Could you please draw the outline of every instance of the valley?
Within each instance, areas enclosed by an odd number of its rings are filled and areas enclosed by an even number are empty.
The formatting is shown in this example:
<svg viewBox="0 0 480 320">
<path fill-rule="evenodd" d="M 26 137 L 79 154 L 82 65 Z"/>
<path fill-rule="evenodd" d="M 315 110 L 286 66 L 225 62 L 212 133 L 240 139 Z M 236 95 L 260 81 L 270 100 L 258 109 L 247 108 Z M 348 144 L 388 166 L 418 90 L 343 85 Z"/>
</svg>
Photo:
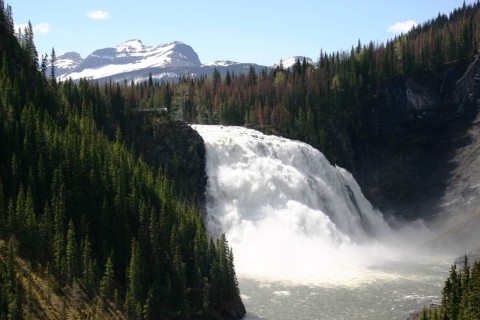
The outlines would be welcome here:
<svg viewBox="0 0 480 320">
<path fill-rule="evenodd" d="M 296 55 L 269 66 L 223 60 L 203 64 L 193 47 L 177 40 L 152 47 L 137 39 L 94 50 L 84 58 L 74 51 L 56 57 L 55 52 L 39 56 L 33 40 L 40 30 L 29 22 L 21 29 L 13 23 L 12 8 L 0 1 L 0 263 L 0 318 L 19 319 L 121 318 L 140 319 L 404 319 L 416 311 L 425 320 L 444 318 L 474 319 L 480 308 L 480 263 L 474 262 L 480 251 L 480 129 L 480 2 L 467 4 L 420 24 L 415 23 L 385 42 L 359 42 L 348 50 L 333 52 L 319 51 L 318 60 Z M 107 11 L 89 11 L 87 18 L 103 23 L 114 20 Z"/>
</svg>

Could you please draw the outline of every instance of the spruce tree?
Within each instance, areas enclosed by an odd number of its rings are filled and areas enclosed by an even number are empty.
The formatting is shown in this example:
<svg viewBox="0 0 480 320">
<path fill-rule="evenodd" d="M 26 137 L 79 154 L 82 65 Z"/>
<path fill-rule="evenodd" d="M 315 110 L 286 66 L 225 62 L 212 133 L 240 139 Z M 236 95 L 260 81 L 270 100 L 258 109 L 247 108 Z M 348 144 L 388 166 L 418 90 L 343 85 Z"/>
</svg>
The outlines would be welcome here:
<svg viewBox="0 0 480 320">
<path fill-rule="evenodd" d="M 88 294 L 91 295 L 96 291 L 96 282 L 95 267 L 95 263 L 92 257 L 92 252 L 90 240 L 87 235 L 83 242 L 82 253 L 82 260 L 83 282 Z"/>
<path fill-rule="evenodd" d="M 142 278 L 143 272 L 143 265 L 141 260 L 141 256 L 139 244 L 137 240 L 133 239 L 131 245 L 131 255 L 130 262 L 127 269 L 127 284 L 125 300 L 125 308 L 129 316 L 137 318 L 141 317 L 141 311 L 143 303 L 143 282 Z"/>
<path fill-rule="evenodd" d="M 114 284 L 115 280 L 114 273 L 114 269 L 112 261 L 112 253 L 107 259 L 105 266 L 105 269 L 104 274 L 100 282 L 100 297 L 105 300 L 109 300 L 113 299 L 114 289 Z"/>
<path fill-rule="evenodd" d="M 71 282 L 77 277 L 78 273 L 78 250 L 77 245 L 74 225 L 72 220 L 70 219 L 68 226 L 67 234 L 66 239 L 66 253 L 65 251 L 66 257 L 66 274 L 67 280 Z"/>
<path fill-rule="evenodd" d="M 56 59 L 57 61 L 56 56 L 54 48 L 53 47 L 50 56 L 50 82 L 53 87 L 57 86 L 56 85 Z"/>
<path fill-rule="evenodd" d="M 35 70 L 38 69 L 38 53 L 35 47 L 34 40 L 34 33 L 32 25 L 30 21 L 29 21 L 27 26 L 24 31 L 25 41 L 25 49 L 29 56 L 30 60 L 30 62 L 35 69 Z"/>
<path fill-rule="evenodd" d="M 47 78 L 48 60 L 48 54 L 42 54 L 41 60 L 41 64 L 40 69 L 42 75 L 45 79 Z"/>
</svg>

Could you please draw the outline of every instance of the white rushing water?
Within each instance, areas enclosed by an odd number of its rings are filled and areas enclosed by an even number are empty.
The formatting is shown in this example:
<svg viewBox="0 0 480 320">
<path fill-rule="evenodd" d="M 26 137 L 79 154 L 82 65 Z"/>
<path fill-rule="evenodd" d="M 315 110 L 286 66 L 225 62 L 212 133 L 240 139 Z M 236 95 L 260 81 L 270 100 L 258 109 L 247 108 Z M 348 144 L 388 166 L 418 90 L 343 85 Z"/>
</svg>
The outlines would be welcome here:
<svg viewBox="0 0 480 320">
<path fill-rule="evenodd" d="M 265 316 L 269 319 L 288 319 L 294 316 L 301 318 L 292 307 L 287 307 L 282 303 L 278 307 L 271 301 L 282 301 L 299 306 L 299 313 L 311 308 L 310 312 L 324 312 L 325 308 L 317 310 L 322 305 L 321 301 L 335 303 L 336 295 L 348 295 L 367 298 L 361 291 L 381 292 L 383 287 L 394 290 L 396 283 L 413 283 L 411 279 L 426 279 L 426 274 L 436 280 L 434 284 L 420 282 L 417 292 L 419 296 L 433 297 L 440 278 L 423 271 L 416 275 L 408 270 L 409 261 L 421 262 L 422 267 L 410 270 L 432 270 L 425 263 L 423 257 L 412 252 L 408 247 L 420 237 L 429 234 L 420 224 L 396 232 L 390 228 L 379 211 L 373 209 L 370 203 L 366 200 L 352 175 L 344 169 L 331 165 L 322 153 L 307 144 L 275 136 L 270 136 L 242 127 L 230 127 L 193 125 L 205 141 L 208 182 L 207 189 L 207 214 L 205 221 L 208 231 L 214 235 L 225 233 L 234 253 L 236 270 L 247 309 L 254 309 L 256 316 L 269 309 Z M 364 303 L 368 305 L 368 300 L 352 301 L 351 308 L 357 309 Z M 397 310 L 394 300 L 391 306 L 382 306 L 390 310 Z M 394 261 L 401 262 L 401 267 L 391 266 Z M 386 316 L 391 317 L 392 313 L 384 313 L 379 319 Z M 374 309 L 368 318 L 375 319 L 371 315 L 379 311 Z M 416 305 L 407 303 L 405 309 Z M 337 306 L 347 310 L 346 306 Z"/>
</svg>

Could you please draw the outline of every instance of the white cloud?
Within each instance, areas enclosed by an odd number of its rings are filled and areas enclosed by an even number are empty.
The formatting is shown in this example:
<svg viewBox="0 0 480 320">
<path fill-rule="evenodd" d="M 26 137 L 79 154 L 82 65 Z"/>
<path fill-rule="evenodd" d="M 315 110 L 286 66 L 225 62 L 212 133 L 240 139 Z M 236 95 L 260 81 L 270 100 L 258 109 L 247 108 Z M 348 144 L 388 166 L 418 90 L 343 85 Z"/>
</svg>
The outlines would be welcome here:
<svg viewBox="0 0 480 320">
<path fill-rule="evenodd" d="M 34 33 L 42 34 L 46 34 L 50 32 L 50 28 L 48 24 L 49 23 L 41 23 L 39 24 L 38 24 L 33 27 L 34 31 Z"/>
<path fill-rule="evenodd" d="M 36 25 L 34 25 L 32 26 L 34 34 L 38 34 L 36 35 L 43 34 L 47 34 L 51 31 L 50 27 L 48 23 L 40 23 Z M 22 32 L 23 33 L 26 27 L 27 29 L 28 25 L 29 24 L 18 24 L 16 25 L 15 26 L 15 30 L 16 32 L 20 29 Z"/>
<path fill-rule="evenodd" d="M 392 33 L 405 33 L 409 31 L 414 27 L 417 26 L 417 22 L 414 20 L 407 20 L 409 21 L 402 22 L 398 22 L 395 24 L 389 27 L 387 30 Z"/>
<path fill-rule="evenodd" d="M 88 17 L 95 20 L 104 20 L 110 18 L 110 15 L 108 11 L 98 10 L 92 10 L 94 11 L 90 11 L 87 13 L 87 17 Z"/>
</svg>

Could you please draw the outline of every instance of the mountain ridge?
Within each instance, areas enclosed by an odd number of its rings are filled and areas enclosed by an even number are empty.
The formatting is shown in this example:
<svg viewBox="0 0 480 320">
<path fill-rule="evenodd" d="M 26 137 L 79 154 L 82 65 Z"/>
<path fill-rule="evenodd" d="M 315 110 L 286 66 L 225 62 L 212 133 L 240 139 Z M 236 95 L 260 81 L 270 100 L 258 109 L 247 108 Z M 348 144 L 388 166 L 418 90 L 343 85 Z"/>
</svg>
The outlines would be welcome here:
<svg viewBox="0 0 480 320">
<path fill-rule="evenodd" d="M 191 67 L 201 65 L 200 61 L 195 51 L 189 46 L 177 41 L 155 46 L 149 46 L 145 45 L 138 39 L 129 40 L 114 47 L 109 47 L 96 50 L 89 55 L 85 59 L 81 59 L 80 55 L 71 52 L 58 58 L 62 63 L 57 66 L 56 73 L 59 80 L 64 80 L 70 78 L 77 80 L 81 78 L 86 78 L 97 79 L 114 76 L 123 73 L 158 67 Z"/>
<path fill-rule="evenodd" d="M 57 57 L 54 70 L 59 81 L 70 79 L 77 81 L 83 78 L 105 81 L 112 80 L 116 82 L 127 80 L 144 81 L 151 77 L 156 80 L 174 81 L 186 76 L 196 77 L 206 75 L 211 75 L 216 68 L 224 76 L 228 71 L 238 74 L 247 73 L 251 65 L 257 73 L 262 70 L 281 67 L 287 69 L 292 67 L 297 60 L 301 61 L 305 59 L 308 63 L 313 64 L 312 59 L 302 56 L 292 56 L 275 63 L 271 66 L 265 66 L 254 63 L 243 63 L 230 60 L 218 60 L 206 63 L 201 62 L 198 55 L 192 47 L 180 41 L 175 41 L 153 46 L 145 45 L 140 39 L 130 39 L 116 46 L 97 49 L 84 58 L 77 52 L 71 51 Z"/>
</svg>

